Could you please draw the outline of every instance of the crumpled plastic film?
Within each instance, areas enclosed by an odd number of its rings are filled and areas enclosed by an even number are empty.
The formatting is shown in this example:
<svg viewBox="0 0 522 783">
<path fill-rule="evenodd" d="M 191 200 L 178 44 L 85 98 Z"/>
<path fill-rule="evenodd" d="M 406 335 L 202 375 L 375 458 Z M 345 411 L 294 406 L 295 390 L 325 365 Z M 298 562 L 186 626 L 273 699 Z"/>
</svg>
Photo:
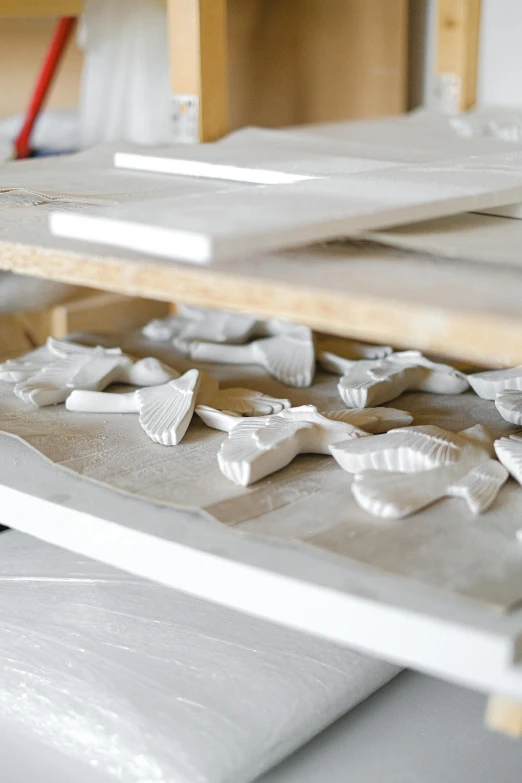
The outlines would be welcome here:
<svg viewBox="0 0 522 783">
<path fill-rule="evenodd" d="M 0 726 L 7 726 L 124 783 L 238 783 L 250 780 L 273 765 L 394 676 L 399 669 L 332 644 L 228 610 L 126 574 L 8 530 L 0 536 L 0 583 L 3 599 L 0 605 Z"/>
</svg>

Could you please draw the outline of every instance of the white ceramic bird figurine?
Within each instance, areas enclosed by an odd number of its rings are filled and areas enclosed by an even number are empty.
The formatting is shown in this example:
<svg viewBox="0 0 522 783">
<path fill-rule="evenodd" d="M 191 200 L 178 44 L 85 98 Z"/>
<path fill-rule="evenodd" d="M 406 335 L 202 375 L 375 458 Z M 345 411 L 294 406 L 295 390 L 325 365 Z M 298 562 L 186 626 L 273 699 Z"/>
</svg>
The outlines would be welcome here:
<svg viewBox="0 0 522 783">
<path fill-rule="evenodd" d="M 522 391 L 522 366 L 518 366 L 513 368 L 489 371 L 471 374 L 467 376 L 471 386 L 478 396 L 484 399 L 494 400 L 499 393 L 508 390 Z"/>
<path fill-rule="evenodd" d="M 466 376 L 449 365 L 432 362 L 417 351 L 404 351 L 390 354 L 383 359 L 354 361 L 326 352 L 319 357 L 320 362 L 326 370 L 342 375 L 338 385 L 340 396 L 348 407 L 365 407 L 379 405 L 394 399 L 406 391 L 419 391 L 443 394 L 459 394 L 470 388 Z"/>
<path fill-rule="evenodd" d="M 493 458 L 493 438 L 485 427 L 478 425 L 457 433 L 451 433 L 436 426 L 428 425 L 403 428 L 356 443 L 352 441 L 332 445 L 330 451 L 341 467 L 355 476 L 351 489 L 359 505 L 373 515 L 388 518 L 399 518 L 415 512 L 446 496 L 462 497 L 474 514 L 484 511 L 491 505 L 508 476 L 506 469 Z"/>
<path fill-rule="evenodd" d="M 70 342 L 48 338 L 46 345 L 15 360 L 11 360 L 0 364 L 0 380 L 15 384 L 14 393 L 24 401 L 40 407 L 59 403 L 65 401 L 74 389 L 95 390 L 102 389 L 113 383 L 121 383 L 140 386 L 156 385 L 177 377 L 178 373 L 154 358 L 150 357 L 136 361 L 122 352 L 119 348 L 88 347 Z"/>
<path fill-rule="evenodd" d="M 510 423 L 521 426 L 522 424 L 522 391 L 507 389 L 496 394 L 495 401 L 495 406 L 503 418 Z"/>
<path fill-rule="evenodd" d="M 140 423 L 145 432 L 154 442 L 168 446 L 177 445 L 183 437 L 191 421 L 201 380 L 201 373 L 193 368 L 178 378 L 163 384 L 127 393 L 109 393 L 90 391 L 74 391 L 65 402 L 67 410 L 75 412 L 102 413 L 138 413 Z"/>
<path fill-rule="evenodd" d="M 307 327 L 296 327 L 292 326 L 271 337 L 258 339 L 244 345 L 229 345 L 195 341 L 188 343 L 183 347 L 188 356 L 194 360 L 232 364 L 261 366 L 271 375 L 283 383 L 296 387 L 306 387 L 311 385 L 315 371 L 315 354 L 312 333 Z"/>
<path fill-rule="evenodd" d="M 500 461 L 513 477 L 522 485 L 522 434 L 513 434 L 508 437 L 501 438 L 495 441 L 494 448 L 497 456 Z"/>
<path fill-rule="evenodd" d="M 178 315 L 151 321 L 142 330 L 143 335 L 149 340 L 157 342 L 171 342 L 178 341 L 183 344 L 194 340 L 207 342 L 238 344 L 246 342 L 259 328 L 259 320 L 252 316 L 239 313 L 193 307 L 181 304 L 177 307 Z"/>
<path fill-rule="evenodd" d="M 217 380 L 202 370 L 192 369 L 179 378 L 160 385 L 127 393 L 111 393 L 87 391 L 74 391 L 67 400 L 66 407 L 69 411 L 87 413 L 138 413 L 141 426 L 152 441 L 168 446 L 177 445 L 186 433 L 197 403 L 204 410 L 203 415 L 199 414 L 203 421 L 210 420 L 224 410 L 224 416 L 258 416 L 280 411 L 290 406 L 290 400 L 273 398 L 252 390 L 241 388 L 220 389 Z"/>
<path fill-rule="evenodd" d="M 387 408 L 358 411 L 337 411 L 325 414 L 319 413 L 314 405 L 307 405 L 286 409 L 276 415 L 243 419 L 235 425 L 229 420 L 231 427 L 228 438 L 222 445 L 218 455 L 218 462 L 221 472 L 230 480 L 243 486 L 249 485 L 285 467 L 299 454 L 330 454 L 329 447 L 334 443 L 351 438 L 367 438 L 372 430 L 378 432 L 411 422 L 411 416 L 405 412 Z"/>
</svg>

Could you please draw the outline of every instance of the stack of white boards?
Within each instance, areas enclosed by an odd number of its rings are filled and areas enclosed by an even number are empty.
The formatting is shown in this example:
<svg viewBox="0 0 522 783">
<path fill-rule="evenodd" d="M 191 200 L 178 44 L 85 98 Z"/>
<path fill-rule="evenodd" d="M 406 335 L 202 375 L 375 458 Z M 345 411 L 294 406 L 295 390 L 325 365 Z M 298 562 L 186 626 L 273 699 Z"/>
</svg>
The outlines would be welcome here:
<svg viewBox="0 0 522 783">
<path fill-rule="evenodd" d="M 467 154 L 459 144 L 446 143 L 441 149 L 422 151 L 422 123 L 417 130 L 416 155 L 393 147 L 388 151 L 384 145 L 389 126 L 383 125 L 379 145 L 354 140 L 348 123 L 344 139 L 341 127 L 333 138 L 323 129 L 315 132 L 243 130 L 216 144 L 197 146 L 178 145 L 152 152 L 115 152 L 113 166 L 121 172 L 123 189 L 126 175 L 144 172 L 144 186 L 152 175 L 167 180 L 170 186 L 159 196 L 146 192 L 110 205 L 52 212 L 50 219 L 51 232 L 57 236 L 121 247 L 161 257 L 200 264 L 347 237 L 364 236 L 367 232 L 471 212 L 505 209 L 510 216 L 519 216 L 522 199 L 522 147 L 502 142 L 469 141 Z"/>
</svg>

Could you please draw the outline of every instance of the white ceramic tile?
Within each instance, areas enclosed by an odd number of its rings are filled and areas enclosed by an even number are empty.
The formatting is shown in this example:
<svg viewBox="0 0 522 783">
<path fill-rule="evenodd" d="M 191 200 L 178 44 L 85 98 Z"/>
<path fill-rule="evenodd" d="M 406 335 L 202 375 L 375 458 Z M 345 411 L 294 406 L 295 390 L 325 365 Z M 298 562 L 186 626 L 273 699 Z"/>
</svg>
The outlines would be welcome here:
<svg viewBox="0 0 522 783">
<path fill-rule="evenodd" d="M 310 178 L 290 184 L 264 185 L 248 184 L 240 188 L 237 182 L 223 181 L 223 190 L 215 193 L 195 193 L 189 198 L 169 197 L 102 209 L 52 213 L 50 220 L 51 232 L 59 236 L 109 244 L 147 252 L 153 255 L 199 263 L 353 235 L 369 230 L 514 203 L 522 199 L 522 152 L 511 152 L 436 163 L 383 167 L 375 162 L 320 154 L 313 156 L 291 157 L 287 164 L 282 159 L 276 171 Z M 194 172 L 200 172 L 204 163 L 209 174 L 208 164 L 245 167 L 245 154 L 242 148 L 236 153 L 232 141 L 227 144 L 193 149 Z M 257 166 L 257 146 L 247 160 L 249 177 Z M 216 182 L 213 178 L 170 176 L 179 181 Z M 170 165 L 179 170 L 181 152 L 172 148 Z M 263 175 L 267 175 L 266 158 L 261 149 Z M 148 162 L 157 169 L 161 162 L 155 157 Z M 134 161 L 143 167 L 143 155 Z"/>
</svg>

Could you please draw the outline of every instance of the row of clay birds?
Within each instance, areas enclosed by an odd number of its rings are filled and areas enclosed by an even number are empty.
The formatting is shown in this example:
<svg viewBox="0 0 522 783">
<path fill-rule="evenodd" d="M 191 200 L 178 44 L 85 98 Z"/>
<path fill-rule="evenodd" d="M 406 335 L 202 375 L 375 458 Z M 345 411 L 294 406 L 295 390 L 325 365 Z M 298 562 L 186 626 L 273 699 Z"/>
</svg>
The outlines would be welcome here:
<svg viewBox="0 0 522 783">
<path fill-rule="evenodd" d="M 401 410 L 379 406 L 397 398 L 402 392 L 415 390 L 437 394 L 460 394 L 471 387 L 480 397 L 493 401 L 501 415 L 511 424 L 522 425 L 522 367 L 466 375 L 448 365 L 431 361 L 417 351 L 394 352 L 390 347 L 348 343 L 350 359 L 317 347 L 310 329 L 277 321 L 264 321 L 247 315 L 181 306 L 176 316 L 149 323 L 142 333 L 152 343 L 169 343 L 195 362 L 257 365 L 289 387 L 310 387 L 317 365 L 340 376 L 338 387 L 345 409 L 322 413 L 313 405 L 292 406 L 291 400 L 275 398 L 247 388 L 220 388 L 219 381 L 201 369 L 190 369 L 182 375 L 153 357 L 135 360 L 117 348 L 90 347 L 49 338 L 45 346 L 0 365 L 0 380 L 14 385 L 14 393 L 27 404 L 46 406 L 64 402 L 68 411 L 102 413 L 136 413 L 143 431 L 155 442 L 169 447 L 180 443 L 195 413 L 207 426 L 228 432 L 218 454 L 219 469 L 227 479 L 245 487 L 285 467 L 299 454 L 331 454 L 341 467 L 353 475 L 352 492 L 360 506 L 376 516 L 395 518 L 410 514 L 445 496 L 463 497 L 474 514 L 491 506 L 509 473 L 522 484 L 522 436 L 513 435 L 495 440 L 487 428 L 479 424 L 456 434 L 433 425 L 411 426 L 414 417 Z M 107 386 L 119 382 L 139 388 L 126 393 L 103 392 Z"/>
</svg>

